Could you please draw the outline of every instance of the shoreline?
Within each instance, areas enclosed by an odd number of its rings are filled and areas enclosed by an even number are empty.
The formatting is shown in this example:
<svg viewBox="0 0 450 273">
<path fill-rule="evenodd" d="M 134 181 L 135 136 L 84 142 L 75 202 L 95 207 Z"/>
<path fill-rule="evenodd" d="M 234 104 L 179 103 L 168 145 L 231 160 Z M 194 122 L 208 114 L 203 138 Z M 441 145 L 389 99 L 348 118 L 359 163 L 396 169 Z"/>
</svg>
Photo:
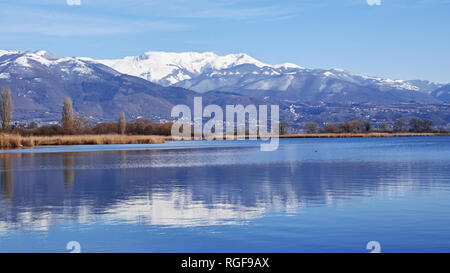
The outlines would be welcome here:
<svg viewBox="0 0 450 273">
<path fill-rule="evenodd" d="M 450 136 L 450 132 L 440 133 L 415 133 L 411 132 L 399 133 L 390 133 L 372 132 L 367 133 L 320 133 L 306 134 L 308 133 L 300 134 L 292 134 L 280 135 L 280 138 L 344 138 L 365 137 L 402 137 L 425 136 Z"/>
<path fill-rule="evenodd" d="M 151 135 L 122 135 L 116 134 L 94 135 L 69 135 L 47 136 L 24 136 L 8 134 L 6 135 L 0 135 L 0 148 L 3 149 L 28 148 L 40 146 L 79 145 L 94 145 L 117 144 L 162 144 L 167 140 L 167 136 Z"/>
<path fill-rule="evenodd" d="M 29 148 L 39 146 L 81 145 L 97 145 L 120 144 L 161 144 L 166 142 L 164 141 L 174 141 L 181 140 L 181 138 L 175 138 L 171 136 L 151 135 L 122 135 L 116 134 L 94 135 L 70 135 L 48 136 L 22 136 L 10 134 L 0 134 L 0 149 L 6 149 Z M 309 134 L 305 133 L 301 134 L 292 134 L 280 135 L 279 138 L 353 138 L 376 137 L 402 137 L 425 136 L 450 136 L 450 132 L 442 133 L 413 133 L 409 132 L 403 133 L 386 133 L 372 132 L 370 133 L 319 133 Z M 195 140 L 195 138 L 185 139 L 186 140 Z M 236 135 L 232 137 L 236 140 Z M 204 138 L 200 140 L 205 140 Z"/>
<path fill-rule="evenodd" d="M 370 133 L 310 133 L 288 134 L 280 135 L 279 138 L 353 138 L 376 137 L 404 137 L 425 136 L 450 136 L 450 132 L 430 133 L 416 133 L 412 132 L 394 133 L 368 132 Z M 168 136 L 166 140 L 205 140 L 205 138 L 196 138 L 192 137 L 187 139 L 178 137 L 174 138 L 175 137 Z M 231 136 L 232 140 L 236 140 L 237 136 Z M 246 134 L 245 138 L 247 139 L 250 137 Z M 227 140 L 226 137 L 225 135 L 224 140 Z M 265 137 L 271 137 L 270 136 Z"/>
</svg>

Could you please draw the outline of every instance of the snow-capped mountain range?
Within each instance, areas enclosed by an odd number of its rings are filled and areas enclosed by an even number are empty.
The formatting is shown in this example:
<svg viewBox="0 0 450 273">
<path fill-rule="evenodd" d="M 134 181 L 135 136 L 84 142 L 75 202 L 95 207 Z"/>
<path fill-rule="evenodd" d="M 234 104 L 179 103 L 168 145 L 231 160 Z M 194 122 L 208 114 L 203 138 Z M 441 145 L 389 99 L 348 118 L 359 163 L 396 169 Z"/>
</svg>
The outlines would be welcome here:
<svg viewBox="0 0 450 273">
<path fill-rule="evenodd" d="M 74 58 L 69 57 L 63 58 L 58 57 L 49 52 L 43 50 L 35 51 L 27 51 L 23 52 L 19 51 L 10 51 L 0 50 L 0 79 L 8 79 L 12 77 L 11 74 L 17 74 L 14 76 L 19 76 L 22 78 L 32 72 L 37 68 L 44 67 L 56 74 L 63 73 L 68 74 L 66 75 L 75 74 L 83 75 L 86 77 L 94 77 L 95 75 L 90 67 L 88 62 Z M 119 74 L 121 73 L 115 72 Z"/>
<path fill-rule="evenodd" d="M 81 58 L 60 58 L 46 51 L 30 51 L 24 52 L 1 50 L 0 55 L 0 86 L 10 86 L 14 108 L 14 117 L 19 120 L 26 120 L 30 118 L 48 121 L 59 119 L 63 99 L 68 96 L 72 98 L 76 111 L 97 120 L 109 120 L 116 119 L 117 114 L 121 111 L 126 111 L 128 118 L 136 118 L 142 116 L 154 119 L 170 117 L 170 110 L 174 105 L 192 100 L 195 92 L 181 88 L 173 87 L 164 87 L 139 78 L 120 73 L 113 69 L 97 62 L 88 61 Z"/>
<path fill-rule="evenodd" d="M 32 51 L 0 50 L 0 86 L 10 86 L 13 94 L 13 101 L 17 117 L 39 116 L 43 119 L 49 120 L 59 116 L 60 104 L 65 96 L 71 96 L 79 112 L 101 119 L 115 119 L 118 111 L 126 111 L 130 118 L 145 116 L 158 119 L 170 117 L 170 110 L 173 105 L 181 103 L 190 105 L 192 97 L 202 93 L 205 102 L 221 104 L 272 102 L 279 104 L 286 104 L 287 110 L 293 102 L 299 104 L 336 103 L 344 104 L 353 103 L 363 103 L 388 104 L 405 102 L 430 103 L 450 102 L 450 85 L 417 80 L 410 81 L 385 79 L 360 75 L 340 69 L 309 69 L 290 63 L 275 65 L 266 64 L 245 54 L 233 54 L 222 56 L 209 52 L 203 53 L 189 52 L 183 53 L 149 52 L 137 57 L 127 57 L 115 60 L 99 60 L 83 57 L 59 57 L 44 50 Z"/>
<path fill-rule="evenodd" d="M 139 56 L 113 60 L 97 60 L 101 63 L 111 67 L 122 73 L 140 77 L 145 79 L 165 86 L 172 85 L 185 80 L 188 80 L 205 73 L 226 69 L 244 64 L 251 64 L 257 67 L 263 67 L 267 65 L 245 54 L 232 54 L 224 56 L 219 56 L 211 52 L 202 53 L 192 52 L 177 53 L 167 52 L 147 52 Z"/>
<path fill-rule="evenodd" d="M 177 86 L 203 93 L 209 91 L 217 91 L 242 92 L 246 90 L 277 91 L 287 91 L 301 93 L 306 90 L 317 93 L 326 92 L 335 93 L 344 93 L 356 86 L 384 91 L 417 91 L 422 93 L 431 94 L 435 90 L 441 88 L 445 84 L 416 80 L 394 80 L 360 75 L 341 69 L 307 69 L 295 64 L 288 63 L 269 65 L 243 53 L 220 56 L 212 52 L 199 53 L 193 52 L 174 53 L 170 52 L 147 52 L 139 56 L 131 56 L 120 59 L 98 60 L 84 57 L 72 58 L 60 58 L 44 50 L 34 51 L 12 51 L 0 50 L 0 56 L 9 55 L 19 56 L 13 60 L 17 66 L 30 67 L 29 61 L 51 67 L 56 67 L 63 71 L 92 75 L 92 71 L 87 67 L 85 63 L 99 63 L 107 66 L 121 73 L 138 77 L 163 86 Z M 0 73 L 0 79 L 9 77 L 7 73 Z M 6 65 L 8 63 L 1 63 L 0 68 Z"/>
<path fill-rule="evenodd" d="M 185 52 L 181 53 L 165 52 L 147 52 L 139 56 L 131 57 L 126 57 L 122 59 L 108 60 L 98 60 L 98 62 L 111 67 L 122 73 L 135 76 L 166 86 L 179 84 L 180 82 L 192 80 L 201 75 L 209 74 L 210 75 L 228 69 L 242 65 L 252 65 L 256 68 L 261 69 L 267 67 L 275 69 L 288 68 L 303 69 L 302 67 L 288 63 L 272 66 L 261 62 L 243 53 L 237 54 L 231 54 L 223 56 L 219 56 L 212 52 L 199 53 L 197 52 Z M 199 92 L 205 90 L 195 90 Z"/>
<path fill-rule="evenodd" d="M 322 83 L 318 87 L 318 92 L 331 88 L 334 92 L 345 91 L 345 86 L 337 84 L 330 86 L 325 82 L 335 80 L 368 87 L 374 87 L 384 91 L 393 89 L 409 91 L 420 91 L 428 94 L 438 88 L 442 87 L 442 84 L 423 81 L 413 81 L 395 80 L 359 75 L 340 69 L 325 70 L 321 69 L 307 69 L 292 63 L 273 65 L 266 64 L 244 53 L 219 56 L 211 52 L 200 53 L 194 52 L 175 53 L 167 52 L 147 52 L 140 56 L 109 60 L 96 60 L 122 73 L 139 77 L 164 86 L 173 85 L 190 89 L 199 92 L 205 92 L 213 90 L 235 91 L 246 90 L 271 90 L 284 91 L 301 88 L 301 78 L 308 77 L 320 78 Z"/>
</svg>

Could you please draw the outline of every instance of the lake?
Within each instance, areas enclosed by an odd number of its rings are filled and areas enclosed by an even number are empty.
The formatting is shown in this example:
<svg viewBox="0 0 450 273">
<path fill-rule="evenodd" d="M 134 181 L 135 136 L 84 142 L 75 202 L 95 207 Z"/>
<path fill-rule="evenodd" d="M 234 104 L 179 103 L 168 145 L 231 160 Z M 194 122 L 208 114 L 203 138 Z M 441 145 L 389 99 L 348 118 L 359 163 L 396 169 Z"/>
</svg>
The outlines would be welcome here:
<svg viewBox="0 0 450 273">
<path fill-rule="evenodd" d="M 257 141 L 177 141 L 151 145 L 115 145 L 46 147 L 0 152 L 1 180 L 0 209 L 0 252 L 70 252 L 65 247 L 69 241 L 79 242 L 82 252 L 370 252 L 365 247 L 370 240 L 379 242 L 382 252 L 450 252 L 450 136 L 431 137 L 358 138 L 304 139 L 281 139 L 279 149 L 273 152 L 261 152 Z"/>
</svg>

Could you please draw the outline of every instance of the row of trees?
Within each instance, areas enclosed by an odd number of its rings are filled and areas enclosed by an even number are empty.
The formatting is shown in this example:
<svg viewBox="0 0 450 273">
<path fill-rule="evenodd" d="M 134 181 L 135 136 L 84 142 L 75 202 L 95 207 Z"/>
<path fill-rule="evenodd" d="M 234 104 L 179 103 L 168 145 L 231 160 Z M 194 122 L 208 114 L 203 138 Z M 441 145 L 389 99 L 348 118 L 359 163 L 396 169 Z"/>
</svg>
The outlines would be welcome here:
<svg viewBox="0 0 450 273">
<path fill-rule="evenodd" d="M 36 124 L 31 124 L 26 127 L 21 127 L 13 128 L 11 123 L 13 107 L 11 97 L 11 90 L 7 87 L 3 87 L 1 91 L 1 101 L 0 105 L 1 117 L 1 124 L 3 132 L 15 132 L 24 135 L 47 135 L 70 134 L 109 134 L 113 133 L 126 134 L 147 134 L 170 135 L 172 123 L 158 124 L 148 120 L 137 120 L 130 122 L 126 121 L 124 112 L 119 113 L 118 122 L 105 123 L 101 123 L 94 125 L 90 125 L 88 120 L 82 117 L 75 119 L 72 100 L 68 97 L 64 99 L 62 111 L 61 126 L 57 125 L 43 126 L 38 128 Z M 358 119 L 340 123 L 327 123 L 321 129 L 316 122 L 306 122 L 302 125 L 307 133 L 362 133 L 374 131 L 381 132 L 431 132 L 435 131 L 433 127 L 434 124 L 432 120 L 413 117 L 408 121 L 402 118 L 396 120 L 392 127 L 386 122 L 381 123 L 378 128 L 374 128 L 371 123 L 362 119 Z M 284 122 L 280 122 L 280 134 L 286 134 L 288 130 L 288 125 Z"/>
<path fill-rule="evenodd" d="M 75 134 L 112 134 L 149 135 L 170 135 L 171 131 L 172 123 L 170 122 L 163 124 L 155 123 L 150 120 L 139 119 L 127 123 L 124 112 L 119 113 L 118 122 L 105 122 L 92 125 L 87 118 L 82 117 L 75 118 L 72 100 L 68 97 L 64 98 L 61 116 L 61 125 L 49 125 L 38 127 L 36 123 L 32 123 L 26 126 L 12 126 L 12 108 L 11 91 L 7 86 L 1 89 L 1 100 L 0 107 L 2 131 L 5 132 L 16 133 L 25 136 L 36 135 L 45 136 Z"/>
<path fill-rule="evenodd" d="M 71 99 L 67 97 L 64 101 L 63 105 L 61 125 L 62 123 L 62 134 L 113 134 L 118 133 L 124 135 L 124 134 L 137 135 L 170 135 L 171 131 L 172 123 L 170 122 L 162 124 L 152 122 L 151 120 L 138 119 L 130 122 L 126 122 L 125 113 L 120 111 L 118 122 L 105 122 L 92 125 L 87 125 L 87 122 L 82 118 L 74 120 L 73 107 Z"/>
<path fill-rule="evenodd" d="M 417 117 L 413 117 L 408 121 L 403 118 L 397 119 L 394 123 L 392 128 L 388 123 L 384 122 L 382 123 L 376 128 L 369 122 L 362 119 L 351 120 L 351 121 L 340 123 L 329 123 L 325 124 L 321 129 L 318 124 L 314 122 L 304 122 L 303 127 L 307 133 L 356 133 L 379 132 L 432 132 L 436 131 L 433 126 L 434 126 L 434 121 L 427 119 L 421 119 Z"/>
</svg>

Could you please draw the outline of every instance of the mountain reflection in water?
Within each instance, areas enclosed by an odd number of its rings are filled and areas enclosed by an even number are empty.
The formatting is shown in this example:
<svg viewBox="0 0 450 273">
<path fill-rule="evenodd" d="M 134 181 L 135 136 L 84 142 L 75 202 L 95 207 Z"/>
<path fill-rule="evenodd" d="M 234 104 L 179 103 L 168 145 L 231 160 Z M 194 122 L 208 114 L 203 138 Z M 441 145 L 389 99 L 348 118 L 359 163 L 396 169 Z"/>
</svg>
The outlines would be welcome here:
<svg viewBox="0 0 450 273">
<path fill-rule="evenodd" d="M 136 225 L 159 226 L 170 228 L 186 228 L 224 225 L 235 226 L 248 226 L 256 219 L 262 219 L 268 214 L 277 213 L 286 217 L 300 215 L 309 208 L 320 207 L 334 207 L 352 203 L 356 204 L 365 198 L 381 196 L 397 198 L 414 191 L 426 192 L 435 189 L 449 189 L 449 156 L 441 154 L 440 158 L 436 159 L 436 153 L 425 153 L 414 157 L 415 151 L 408 146 L 391 147 L 389 142 L 374 143 L 380 147 L 374 155 L 367 155 L 373 147 L 362 150 L 359 145 L 333 149 L 346 154 L 330 155 L 334 140 L 305 140 L 307 145 L 298 145 L 298 140 L 283 140 L 279 152 L 262 154 L 257 147 L 240 147 L 179 150 L 49 153 L 34 153 L 0 154 L 1 178 L 0 237 L 7 232 L 30 230 L 48 232 L 57 224 L 78 223 L 88 229 L 97 225 Z M 400 159 L 387 157 L 378 151 L 383 150 L 398 152 Z M 425 149 L 447 150 L 438 143 Z M 348 145 L 344 142 L 338 145 Z"/>
</svg>

